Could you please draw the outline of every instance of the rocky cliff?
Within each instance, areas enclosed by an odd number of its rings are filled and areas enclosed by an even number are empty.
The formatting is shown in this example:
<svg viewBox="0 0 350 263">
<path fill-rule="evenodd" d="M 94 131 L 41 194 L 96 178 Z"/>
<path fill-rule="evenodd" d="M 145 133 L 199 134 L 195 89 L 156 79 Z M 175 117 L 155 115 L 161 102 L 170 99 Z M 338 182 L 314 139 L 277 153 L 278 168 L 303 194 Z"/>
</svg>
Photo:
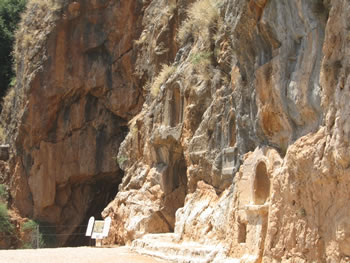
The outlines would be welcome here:
<svg viewBox="0 0 350 263">
<path fill-rule="evenodd" d="M 11 186 L 14 205 L 25 215 L 60 225 L 74 225 L 69 228 L 58 229 L 58 233 L 70 233 L 89 216 L 100 213 L 113 218 L 112 229 L 108 242 L 125 244 L 147 233 L 175 232 L 178 242 L 190 240 L 202 243 L 219 244 L 226 248 L 224 255 L 259 262 L 348 262 L 350 258 L 350 209 L 349 205 L 350 187 L 349 123 L 347 119 L 349 92 L 349 2 L 345 0 L 209 0 L 187 1 L 178 0 L 118 1 L 99 0 L 89 1 L 31 1 L 22 21 L 16 44 L 17 68 L 17 86 L 7 97 L 1 121 L 6 128 L 8 142 L 13 145 Z M 61 239 L 62 245 L 70 241 Z"/>
</svg>

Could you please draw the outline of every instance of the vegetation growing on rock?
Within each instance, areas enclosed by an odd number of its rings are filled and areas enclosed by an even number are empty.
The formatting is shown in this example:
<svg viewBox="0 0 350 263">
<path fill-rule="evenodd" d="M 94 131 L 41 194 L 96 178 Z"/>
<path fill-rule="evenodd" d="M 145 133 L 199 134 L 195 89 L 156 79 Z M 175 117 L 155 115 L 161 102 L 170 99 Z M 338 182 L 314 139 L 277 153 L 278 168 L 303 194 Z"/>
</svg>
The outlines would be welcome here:
<svg viewBox="0 0 350 263">
<path fill-rule="evenodd" d="M 9 87 L 15 85 L 15 79 L 13 69 L 13 47 L 15 40 L 15 33 L 18 24 L 20 20 L 20 16 L 26 5 L 26 0 L 1 0 L 0 3 L 0 99 L 4 96 L 6 92 Z"/>
<path fill-rule="evenodd" d="M 14 228 L 10 221 L 10 216 L 9 218 L 7 206 L 5 203 L 0 202 L 0 232 L 7 234 L 7 235 L 12 234 Z"/>
</svg>

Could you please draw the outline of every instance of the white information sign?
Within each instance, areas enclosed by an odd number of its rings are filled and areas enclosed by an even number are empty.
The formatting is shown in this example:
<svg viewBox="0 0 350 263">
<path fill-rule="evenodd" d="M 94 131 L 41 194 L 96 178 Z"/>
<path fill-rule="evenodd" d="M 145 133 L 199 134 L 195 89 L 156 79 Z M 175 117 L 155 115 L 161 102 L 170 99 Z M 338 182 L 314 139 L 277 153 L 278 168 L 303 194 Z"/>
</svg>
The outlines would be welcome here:
<svg viewBox="0 0 350 263">
<path fill-rule="evenodd" d="M 95 220 L 95 223 L 93 229 L 91 238 L 94 239 L 102 239 L 103 237 L 103 231 L 105 222 L 102 220 Z"/>
<path fill-rule="evenodd" d="M 108 236 L 109 231 L 111 223 L 111 219 L 112 218 L 108 217 L 104 220 L 95 220 L 93 216 L 89 219 L 88 228 L 87 226 L 86 236 L 91 236 L 92 239 L 103 239 L 103 238 Z"/>
<path fill-rule="evenodd" d="M 95 219 L 92 215 L 92 217 L 90 217 L 87 228 L 85 236 L 90 236 L 92 235 L 92 231 L 94 226 Z"/>
<path fill-rule="evenodd" d="M 107 237 L 108 235 L 111 223 L 111 217 L 107 217 L 104 221 L 105 222 L 104 224 L 103 233 L 102 233 L 104 237 Z"/>
</svg>

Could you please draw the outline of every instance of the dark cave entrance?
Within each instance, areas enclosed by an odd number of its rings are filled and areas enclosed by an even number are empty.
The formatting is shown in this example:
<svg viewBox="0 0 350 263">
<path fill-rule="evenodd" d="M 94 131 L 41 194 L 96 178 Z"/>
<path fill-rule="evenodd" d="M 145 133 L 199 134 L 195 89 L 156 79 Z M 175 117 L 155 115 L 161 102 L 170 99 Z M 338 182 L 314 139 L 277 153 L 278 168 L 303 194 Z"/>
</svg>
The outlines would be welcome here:
<svg viewBox="0 0 350 263">
<path fill-rule="evenodd" d="M 63 188 L 62 192 L 67 192 L 60 195 L 56 193 L 56 199 L 63 195 L 66 198 L 60 202 L 56 201 L 62 209 L 60 217 L 60 222 L 61 226 L 57 226 L 57 245 L 62 246 L 85 246 L 95 243 L 90 237 L 86 237 L 85 234 L 89 219 L 93 216 L 97 220 L 102 220 L 101 213 L 111 201 L 113 201 L 117 193 L 124 174 L 114 159 L 117 155 L 120 145 L 127 135 L 129 131 L 127 121 L 116 115 L 107 109 L 99 99 L 91 94 L 89 94 L 85 97 L 79 98 L 76 107 L 84 107 L 84 121 L 85 125 L 79 132 L 79 142 L 76 147 L 72 151 L 76 155 L 74 160 L 79 163 L 79 168 L 74 172 L 78 173 L 70 177 L 68 182 L 57 188 Z M 66 117 L 66 126 L 72 122 L 73 106 L 70 105 L 63 113 Z M 84 145 L 91 145 L 90 147 Z"/>
<path fill-rule="evenodd" d="M 118 192 L 118 187 L 122 180 L 123 176 L 123 171 L 118 171 L 118 176 L 112 177 L 108 176 L 97 180 L 85 183 L 83 184 L 89 185 L 91 189 L 90 196 L 90 200 L 88 208 L 85 213 L 85 216 L 80 225 L 77 226 L 64 244 L 64 246 L 70 247 L 85 246 L 94 245 L 95 241 L 90 238 L 85 236 L 85 234 L 90 217 L 94 216 L 95 220 L 103 220 L 101 213 L 104 209 L 115 197 Z"/>
</svg>

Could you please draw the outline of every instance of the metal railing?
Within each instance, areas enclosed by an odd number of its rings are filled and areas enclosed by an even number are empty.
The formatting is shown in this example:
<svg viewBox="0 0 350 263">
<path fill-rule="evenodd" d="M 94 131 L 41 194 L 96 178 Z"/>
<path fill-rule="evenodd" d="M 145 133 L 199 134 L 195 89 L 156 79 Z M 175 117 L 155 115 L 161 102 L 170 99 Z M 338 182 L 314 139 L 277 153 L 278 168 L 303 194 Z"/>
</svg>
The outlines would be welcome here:
<svg viewBox="0 0 350 263">
<path fill-rule="evenodd" d="M 80 236 L 85 237 L 85 231 L 82 229 L 86 229 L 87 225 L 66 225 L 48 226 L 44 226 L 36 225 L 35 228 L 31 229 L 30 233 L 31 237 L 26 240 L 28 241 L 21 244 L 23 246 L 18 248 L 35 248 L 54 247 L 58 247 L 56 241 L 58 237 L 68 236 L 67 240 L 74 237 L 75 238 Z M 64 228 L 67 227 L 74 227 L 74 229 L 80 229 L 82 232 L 75 232 L 64 234 L 66 233 L 56 233 L 56 228 Z M 15 234 L 1 233 L 0 238 L 0 242 L 2 238 L 3 239 L 7 239 L 20 238 Z M 88 243 L 87 245 L 92 245 L 91 241 L 85 243 Z M 85 238 L 89 240 L 91 238 Z M 19 241 L 23 242 L 23 240 Z"/>
</svg>

